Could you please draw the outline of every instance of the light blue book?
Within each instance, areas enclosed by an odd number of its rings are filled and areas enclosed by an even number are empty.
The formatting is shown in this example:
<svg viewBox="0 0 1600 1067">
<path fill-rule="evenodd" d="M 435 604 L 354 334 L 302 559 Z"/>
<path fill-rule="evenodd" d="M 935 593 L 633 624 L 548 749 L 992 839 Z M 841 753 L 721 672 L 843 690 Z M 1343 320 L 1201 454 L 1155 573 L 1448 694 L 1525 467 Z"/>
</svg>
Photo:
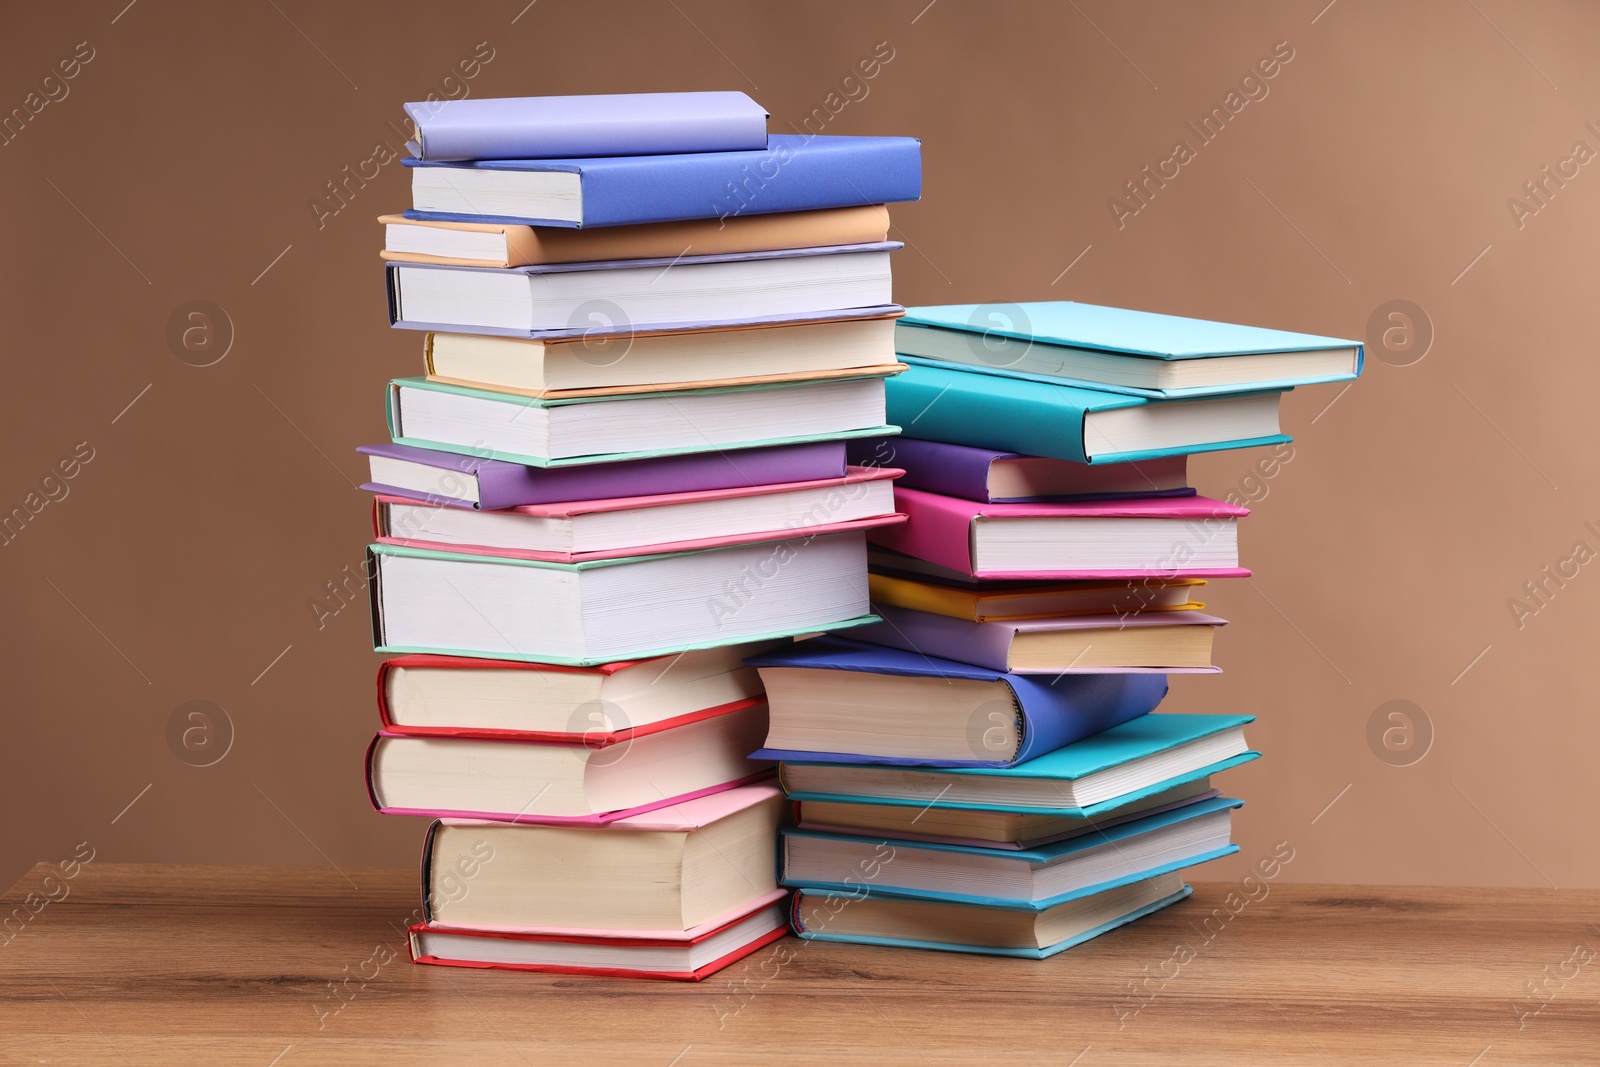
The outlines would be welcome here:
<svg viewBox="0 0 1600 1067">
<path fill-rule="evenodd" d="M 878 895 L 840 895 L 824 891 L 800 890 L 793 904 L 792 923 L 803 939 L 1040 959 L 1046 958 L 1185 899 L 1193 892 L 1178 873 L 1169 873 L 1130 883 L 1037 912 L 983 907 L 976 905 L 891 898 Z"/>
<path fill-rule="evenodd" d="M 961 365 L 991 375 L 1070 384 L 1145 397 L 1195 397 L 1291 388 L 1298 385 L 1352 380 L 1361 373 L 1364 346 L 1358 341 L 1065 301 L 1017 304 L 973 304 L 910 308 L 896 328 L 896 348 L 901 354 L 937 363 Z"/>
<path fill-rule="evenodd" d="M 905 355 L 910 369 L 886 382 L 887 421 L 901 425 L 907 437 L 1092 464 L 1115 463 L 1289 442 L 1279 425 L 1279 390 L 1200 399 L 1157 399 L 985 373 L 971 367 L 934 363 Z"/>
<path fill-rule="evenodd" d="M 1238 799 L 1220 797 L 1189 804 L 1033 849 L 1013 850 L 795 829 L 781 831 L 780 882 L 791 887 L 901 899 L 938 901 L 1037 912 L 1104 891 L 1220 858 L 1239 851 L 1231 839 L 1231 811 L 1244 803 Z"/>
<path fill-rule="evenodd" d="M 1255 719 L 1248 715 L 1149 713 L 1034 759 L 1008 767 L 937 768 L 799 761 L 783 761 L 780 770 L 781 785 L 792 799 L 832 801 L 1093 818 L 1134 801 L 1259 758 L 1246 744 L 1242 728 Z"/>
</svg>

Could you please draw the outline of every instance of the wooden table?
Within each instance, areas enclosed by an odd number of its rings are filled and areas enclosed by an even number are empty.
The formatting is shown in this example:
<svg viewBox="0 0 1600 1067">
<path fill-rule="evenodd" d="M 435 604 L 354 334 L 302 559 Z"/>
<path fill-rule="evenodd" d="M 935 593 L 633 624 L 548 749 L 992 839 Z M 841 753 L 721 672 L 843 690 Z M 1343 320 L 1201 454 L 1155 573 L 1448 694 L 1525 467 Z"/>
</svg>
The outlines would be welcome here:
<svg viewBox="0 0 1600 1067">
<path fill-rule="evenodd" d="M 674 1065 L 777 1063 L 860 1064 L 1238 1064 L 1574 1064 L 1600 1061 L 1600 892 L 1276 885 L 1225 922 L 1203 923 L 1237 886 L 1200 882 L 1192 899 L 1045 962 L 785 940 L 698 985 L 413 966 L 407 961 L 401 932 L 417 907 L 416 874 L 406 871 L 116 865 L 97 861 L 64 880 L 56 864 L 38 866 L 6 895 L 0 918 L 22 911 L 0 938 L 0 1062 L 271 1065 L 460 1063 L 475 1066 L 590 1063 Z"/>
</svg>

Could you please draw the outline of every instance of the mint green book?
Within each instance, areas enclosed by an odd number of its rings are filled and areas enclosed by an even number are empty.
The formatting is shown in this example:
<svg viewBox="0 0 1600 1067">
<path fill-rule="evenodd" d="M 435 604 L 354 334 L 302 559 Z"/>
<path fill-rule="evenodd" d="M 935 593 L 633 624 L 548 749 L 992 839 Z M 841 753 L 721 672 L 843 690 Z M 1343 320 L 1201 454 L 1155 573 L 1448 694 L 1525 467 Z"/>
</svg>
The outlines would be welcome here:
<svg viewBox="0 0 1600 1067">
<path fill-rule="evenodd" d="M 393 443 L 541 467 L 620 461 L 699 452 L 722 451 L 897 433 L 899 428 L 885 423 L 884 378 L 870 376 L 611 396 L 542 399 L 414 378 L 393 380 L 388 387 L 388 423 Z"/>
</svg>

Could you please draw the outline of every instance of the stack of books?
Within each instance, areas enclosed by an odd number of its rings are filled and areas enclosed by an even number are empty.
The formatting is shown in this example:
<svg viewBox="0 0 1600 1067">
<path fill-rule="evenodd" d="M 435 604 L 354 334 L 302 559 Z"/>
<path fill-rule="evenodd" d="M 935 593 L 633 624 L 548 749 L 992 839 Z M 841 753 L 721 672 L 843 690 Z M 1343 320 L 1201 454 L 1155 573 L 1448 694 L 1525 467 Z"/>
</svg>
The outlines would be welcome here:
<svg viewBox="0 0 1600 1067">
<path fill-rule="evenodd" d="M 1224 620 L 1205 614 L 1195 596 L 1208 580 L 1249 576 L 1239 564 L 1237 525 L 1246 507 L 1198 495 L 1187 483 L 1187 454 L 1289 442 L 1278 426 L 1279 397 L 1295 385 L 1354 379 L 1363 353 L 1355 342 L 1072 303 L 1005 305 L 1004 326 L 986 306 L 912 308 L 897 326 L 897 351 L 911 369 L 888 384 L 888 413 L 906 433 L 851 445 L 855 462 L 904 469 L 894 494 L 909 522 L 872 531 L 871 593 L 882 621 L 842 636 L 803 641 L 753 657 L 770 705 L 770 732 L 760 757 L 781 760 L 781 783 L 799 811 L 781 846 L 782 882 L 798 889 L 792 921 L 803 938 L 1043 958 L 1188 896 L 1183 869 L 1232 853 L 1230 813 L 1242 803 L 1213 789 L 1212 776 L 1257 757 L 1243 737 L 1252 715 L 1157 714 L 1171 672 L 1213 672 L 1212 638 Z"/>
<path fill-rule="evenodd" d="M 885 380 L 906 368 L 895 359 L 886 204 L 920 196 L 920 147 L 913 138 L 767 136 L 767 113 L 741 92 L 411 103 L 413 209 L 383 218 L 391 323 L 421 333 L 425 374 L 388 384 L 391 443 L 367 447 L 376 539 L 369 557 L 375 647 L 389 658 L 377 679 L 381 728 L 367 755 L 370 798 L 383 813 L 435 816 L 423 855 L 424 919 L 411 933 L 417 962 L 699 979 L 787 932 L 786 893 L 775 880 L 777 830 L 784 803 L 768 762 L 749 758 L 768 732 L 767 707 L 756 671 L 741 661 L 809 634 L 870 623 L 865 531 L 897 522 L 890 466 L 849 466 L 845 440 L 895 432 L 885 417 Z"/>
</svg>

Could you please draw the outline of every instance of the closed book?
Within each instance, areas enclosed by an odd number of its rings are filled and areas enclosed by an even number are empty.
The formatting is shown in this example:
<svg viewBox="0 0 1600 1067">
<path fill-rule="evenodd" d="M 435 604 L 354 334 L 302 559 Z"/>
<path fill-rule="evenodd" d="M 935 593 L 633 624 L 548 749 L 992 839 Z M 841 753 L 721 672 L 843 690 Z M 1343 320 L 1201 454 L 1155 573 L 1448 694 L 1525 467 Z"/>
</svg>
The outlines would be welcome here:
<svg viewBox="0 0 1600 1067">
<path fill-rule="evenodd" d="M 1140 717 L 1013 767 L 946 768 L 836 763 L 818 760 L 782 762 L 779 775 L 787 793 L 798 800 L 819 799 L 1097 818 L 1122 805 L 1202 777 L 1208 777 L 1259 757 L 1244 742 L 1243 727 L 1255 718 L 1247 715 L 1153 713 Z"/>
<path fill-rule="evenodd" d="M 787 829 L 782 832 L 780 882 L 791 887 L 840 891 L 864 888 L 868 896 L 947 901 L 1036 912 L 1115 887 L 1169 873 L 1238 852 L 1231 840 L 1231 811 L 1243 805 L 1241 800 L 1221 797 L 1182 806 L 1036 848 L 1016 851 Z"/>
<path fill-rule="evenodd" d="M 773 135 L 764 150 L 538 160 L 534 159 L 444 163 L 403 160 L 412 170 L 413 207 L 406 218 L 500 222 L 572 227 L 609 226 L 887 204 L 920 199 L 922 183 L 920 141 L 905 137 Z"/>
<path fill-rule="evenodd" d="M 386 654 L 427 653 L 584 666 L 840 628 L 872 622 L 866 593 L 863 532 L 847 531 L 685 552 L 570 563 L 557 563 L 376 544 L 369 549 L 375 647 Z"/>
<path fill-rule="evenodd" d="M 1196 495 L 1187 480 L 1187 455 L 1180 455 L 1139 462 L 1094 465 L 965 446 L 907 436 L 852 441 L 849 449 L 853 464 L 901 467 L 905 472 L 898 482 L 901 486 L 982 502 L 1032 502 Z"/>
<path fill-rule="evenodd" d="M 388 419 L 394 443 L 543 467 L 636 460 L 668 455 L 745 449 L 892 432 L 883 422 L 883 379 L 871 377 L 707 389 L 660 394 L 544 400 L 411 378 L 390 382 Z"/>
<path fill-rule="evenodd" d="M 376 680 L 378 713 L 383 732 L 398 735 L 496 738 L 570 742 L 576 739 L 590 745 L 606 745 L 713 716 L 763 697 L 758 672 L 741 661 L 773 646 L 777 642 L 758 642 L 711 648 L 669 656 L 580 667 L 464 657 L 418 654 L 391 658 L 381 663 Z"/>
<path fill-rule="evenodd" d="M 666 931 L 698 931 L 721 925 L 776 898 L 776 834 L 784 805 L 779 791 L 769 783 L 756 783 L 714 793 L 598 825 L 574 826 L 447 819 L 434 823 L 427 834 L 422 859 L 423 921 L 448 927 L 535 933 L 556 932 L 656 938 Z"/>
<path fill-rule="evenodd" d="M 926 577 L 914 578 L 878 570 L 869 552 L 869 564 L 875 568 L 869 575 L 869 590 L 873 602 L 974 622 L 1007 621 L 1082 615 L 1116 615 L 1122 617 L 1148 612 L 1195 611 L 1205 606 L 1192 598 L 1206 580 L 1191 578 L 1161 580 L 1085 581 L 996 581 L 958 585 Z M 888 554 L 879 549 L 879 560 Z"/>
<path fill-rule="evenodd" d="M 896 242 L 569 264 L 532 265 L 507 269 L 402 263 L 387 264 L 391 324 L 403 328 L 541 338 L 599 337 L 644 331 L 841 318 L 898 313 L 891 296 L 890 254 L 901 246 Z"/>
<path fill-rule="evenodd" d="M 490 335 L 430 332 L 425 335 L 424 360 L 430 380 L 548 399 L 643 393 L 895 373 L 905 369 L 892 352 L 893 314 L 873 314 L 857 317 L 759 325 L 570 336 L 546 339 Z"/>
<path fill-rule="evenodd" d="M 689 931 L 636 931 L 621 933 L 599 930 L 510 931 L 421 923 L 410 926 L 408 942 L 413 962 L 457 967 L 690 981 L 700 981 L 790 933 L 788 894 L 775 891 L 778 900 L 761 904 L 725 922 L 704 924 Z"/>
<path fill-rule="evenodd" d="M 801 890 L 795 897 L 792 922 L 801 939 L 1037 959 L 1047 958 L 1187 898 L 1193 891 L 1179 874 L 1172 873 L 1119 886 L 1038 912 L 994 908 L 973 904 L 881 896 L 842 896 L 826 891 Z"/>
<path fill-rule="evenodd" d="M 1147 397 L 1211 396 L 1355 379 L 1361 371 L 1363 346 L 1357 341 L 1067 301 L 1000 305 L 954 305 L 912 308 L 897 330 L 897 350 L 903 354 L 994 375 L 1071 384 Z"/>
<path fill-rule="evenodd" d="M 822 441 L 737 451 L 736 456 L 720 451 L 681 454 L 604 464 L 562 467 L 540 467 L 472 455 L 397 444 L 363 445 L 356 450 L 369 458 L 370 480 L 361 487 L 371 492 L 437 504 L 458 503 L 487 510 L 595 499 L 712 490 L 841 478 L 846 472 L 846 459 L 842 441 Z"/>
<path fill-rule="evenodd" d="M 1053 681 L 985 669 L 959 662 L 832 637 L 818 637 L 758 655 L 746 661 L 759 669 L 771 709 L 771 731 L 755 758 L 932 767 L 1012 767 L 1152 711 L 1167 694 L 1166 676 L 1157 674 L 1067 675 Z"/>
<path fill-rule="evenodd" d="M 933 366 L 922 361 L 895 378 L 887 396 L 891 420 L 913 426 L 919 438 L 975 447 L 1093 464 L 1140 461 L 1169 456 L 1289 442 L 1290 438 L 1280 431 L 1278 413 L 1281 390 L 1197 399 L 1151 399 L 1072 386 L 989 375 L 964 367 Z"/>
<path fill-rule="evenodd" d="M 1014 812 L 997 812 L 921 807 L 915 808 L 853 800 L 796 800 L 795 825 L 804 830 L 1009 850 L 1027 849 L 1096 832 L 1100 829 L 1222 795 L 1204 776 L 1116 807 L 1095 818 L 1051 816 Z"/>
<path fill-rule="evenodd" d="M 386 235 L 382 258 L 394 262 L 431 262 L 465 266 L 501 267 L 639 259 L 877 243 L 888 240 L 889 215 L 885 205 L 870 205 L 830 209 L 580 230 L 509 223 L 451 222 L 412 220 L 399 213 L 380 216 Z"/>
<path fill-rule="evenodd" d="M 768 112 L 746 94 L 736 91 L 685 92 L 486 98 L 409 102 L 403 106 L 414 130 L 406 149 L 421 160 L 523 159 L 751 150 L 766 148 Z"/>
<path fill-rule="evenodd" d="M 744 756 L 766 731 L 767 711 L 763 701 L 753 700 L 727 706 L 714 715 L 602 743 L 586 732 L 572 733 L 557 741 L 451 736 L 412 736 L 381 732 L 374 739 L 367 753 L 367 785 L 374 808 L 386 814 L 474 818 L 517 822 L 592 825 L 651 810 L 695 796 L 707 795 L 762 776 L 772 768 Z"/>
<path fill-rule="evenodd" d="M 986 504 L 896 487 L 896 509 L 909 517 L 908 523 L 874 533 L 873 543 L 975 578 L 1107 579 L 1248 577 L 1251 572 L 1239 566 L 1236 523 L 1249 509 L 1200 496 L 1049 504 Z"/>
<path fill-rule="evenodd" d="M 999 672 L 1056 676 L 1104 673 L 1215 673 L 1221 669 L 1211 664 L 1213 635 L 1226 621 L 1197 611 L 1156 612 L 1149 614 L 1075 616 L 977 623 L 942 615 L 874 603 L 874 610 L 884 621 L 854 630 L 852 639 L 934 657 L 955 660 Z"/>
<path fill-rule="evenodd" d="M 844 478 L 813 482 L 525 506 L 493 513 L 457 505 L 437 506 L 380 494 L 374 501 L 374 531 L 378 542 L 564 563 L 662 553 L 789 538 L 800 532 L 821 533 L 864 528 L 902 519 L 893 512 L 892 469 L 851 468 Z"/>
</svg>

